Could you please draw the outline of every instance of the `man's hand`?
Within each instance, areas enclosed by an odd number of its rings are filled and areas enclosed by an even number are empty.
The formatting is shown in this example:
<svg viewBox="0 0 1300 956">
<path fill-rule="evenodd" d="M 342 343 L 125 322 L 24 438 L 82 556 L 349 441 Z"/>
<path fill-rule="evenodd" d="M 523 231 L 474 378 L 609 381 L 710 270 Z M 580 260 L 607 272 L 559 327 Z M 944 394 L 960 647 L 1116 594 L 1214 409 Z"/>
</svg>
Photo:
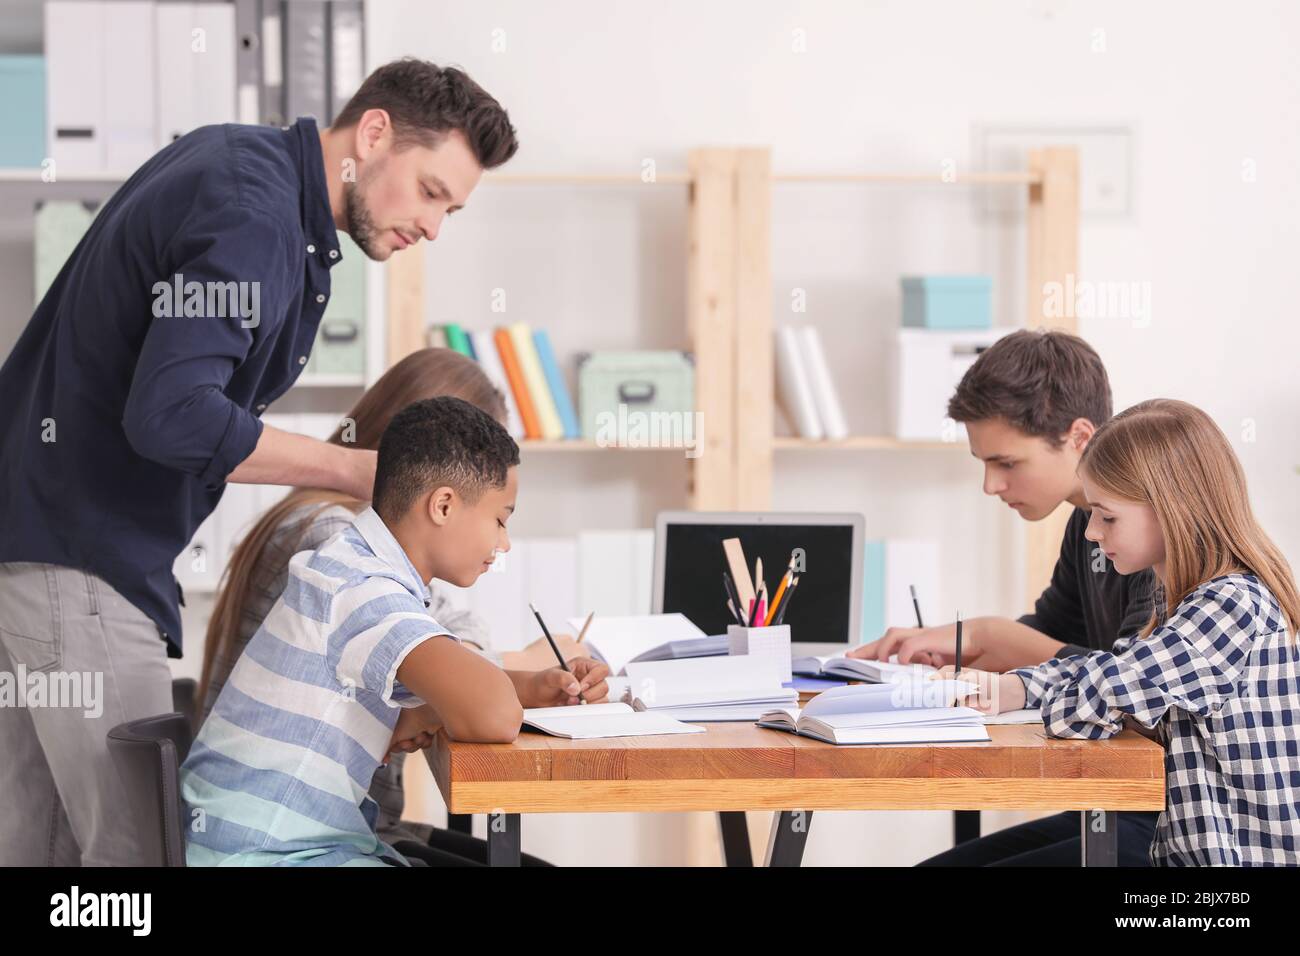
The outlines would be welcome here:
<svg viewBox="0 0 1300 956">
<path fill-rule="evenodd" d="M 945 666 L 936 673 L 931 675 L 931 679 L 955 679 L 974 684 L 979 688 L 976 693 L 964 699 L 958 699 L 956 703 L 990 715 L 994 715 L 1024 708 L 1026 703 L 1025 687 L 1021 678 L 1014 674 L 1000 674 L 963 667 L 959 675 L 955 671 L 955 667 Z"/>
<path fill-rule="evenodd" d="M 939 667 L 956 661 L 955 623 L 938 627 L 924 628 L 890 627 L 880 639 L 851 649 L 846 656 L 861 659 L 887 661 L 896 654 L 900 664 L 919 663 Z M 974 628 L 963 624 L 963 660 L 974 662 L 984 651 L 979 642 Z"/>
<path fill-rule="evenodd" d="M 524 708 L 575 705 L 582 702 L 578 695 L 580 691 L 586 703 L 603 703 L 608 695 L 608 686 L 605 679 L 609 674 L 608 665 L 586 658 L 576 658 L 568 662 L 572 674 L 557 666 L 531 674 L 523 687 L 520 702 Z"/>
<path fill-rule="evenodd" d="M 390 755 L 397 752 L 410 753 L 430 747 L 441 724 L 439 717 L 430 705 L 422 704 L 415 707 L 401 708 L 383 763 L 388 764 Z"/>
</svg>

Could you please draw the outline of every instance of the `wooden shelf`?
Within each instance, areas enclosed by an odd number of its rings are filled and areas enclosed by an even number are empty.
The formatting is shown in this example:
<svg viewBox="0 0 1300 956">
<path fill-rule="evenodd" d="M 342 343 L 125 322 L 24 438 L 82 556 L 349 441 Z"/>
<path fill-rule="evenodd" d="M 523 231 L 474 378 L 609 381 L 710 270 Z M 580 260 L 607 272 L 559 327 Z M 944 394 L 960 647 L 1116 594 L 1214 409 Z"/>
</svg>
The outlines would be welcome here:
<svg viewBox="0 0 1300 956">
<path fill-rule="evenodd" d="M 628 452 L 661 452 L 665 451 L 682 453 L 688 450 L 685 446 L 676 445 L 668 446 L 644 446 L 602 445 L 592 440 L 580 439 L 571 439 L 551 440 L 537 439 L 531 440 L 526 439 L 517 441 L 521 451 L 552 452 L 600 452 L 605 451 Z"/>
<path fill-rule="evenodd" d="M 919 440 L 903 440 L 888 436 L 852 436 L 842 439 L 834 440 L 826 439 L 820 440 L 786 436 L 779 436 L 773 439 L 773 448 L 780 451 L 799 450 L 830 451 L 836 450 L 857 451 L 881 450 L 886 451 L 935 450 L 945 451 L 966 450 L 965 444 L 961 442 L 927 441 Z"/>
</svg>

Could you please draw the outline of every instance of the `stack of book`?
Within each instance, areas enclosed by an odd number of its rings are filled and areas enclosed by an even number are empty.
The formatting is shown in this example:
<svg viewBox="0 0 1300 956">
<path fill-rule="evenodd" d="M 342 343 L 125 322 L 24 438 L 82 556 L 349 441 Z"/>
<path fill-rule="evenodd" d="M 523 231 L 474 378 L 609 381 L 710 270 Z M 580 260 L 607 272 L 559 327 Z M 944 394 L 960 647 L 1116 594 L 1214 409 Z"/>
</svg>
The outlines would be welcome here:
<svg viewBox="0 0 1300 956">
<path fill-rule="evenodd" d="M 848 436 L 848 428 L 839 396 L 831 376 L 822 343 L 816 328 L 811 326 L 783 327 L 776 331 L 775 354 L 777 396 L 798 435 L 803 438 L 840 440 Z"/>
<path fill-rule="evenodd" d="M 526 323 L 520 322 L 491 330 L 468 331 L 456 323 L 430 326 L 427 343 L 433 347 L 451 348 L 477 361 L 505 398 L 508 416 L 507 427 L 514 438 L 557 440 L 581 438 L 581 432 L 572 398 L 546 332 L 542 330 L 533 331 Z"/>
</svg>

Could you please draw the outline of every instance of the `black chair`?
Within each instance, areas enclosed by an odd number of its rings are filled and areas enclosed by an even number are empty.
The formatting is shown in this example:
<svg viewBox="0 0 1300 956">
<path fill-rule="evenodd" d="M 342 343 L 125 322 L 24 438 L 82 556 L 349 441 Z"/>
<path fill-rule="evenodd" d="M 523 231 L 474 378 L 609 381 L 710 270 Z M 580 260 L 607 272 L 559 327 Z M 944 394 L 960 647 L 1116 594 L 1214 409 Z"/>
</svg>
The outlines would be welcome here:
<svg viewBox="0 0 1300 956">
<path fill-rule="evenodd" d="M 186 716 L 193 730 L 198 731 L 196 716 L 199 703 L 196 699 L 197 684 L 193 678 L 177 678 L 172 681 L 173 710 Z"/>
<path fill-rule="evenodd" d="M 109 730 L 107 742 L 109 750 L 134 806 L 138 808 L 136 820 L 144 853 L 143 866 L 185 867 L 184 808 L 180 794 L 179 769 L 192 744 L 191 720 L 183 713 L 171 713 L 128 722 Z"/>
</svg>

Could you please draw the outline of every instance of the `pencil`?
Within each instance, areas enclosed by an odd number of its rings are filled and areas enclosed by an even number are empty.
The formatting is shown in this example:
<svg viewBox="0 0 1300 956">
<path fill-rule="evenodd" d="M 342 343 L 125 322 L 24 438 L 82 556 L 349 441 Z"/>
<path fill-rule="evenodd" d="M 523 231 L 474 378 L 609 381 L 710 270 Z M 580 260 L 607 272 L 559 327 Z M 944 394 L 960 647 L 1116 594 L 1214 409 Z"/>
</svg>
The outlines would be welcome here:
<svg viewBox="0 0 1300 956">
<path fill-rule="evenodd" d="M 588 615 L 578 636 L 575 643 L 581 644 L 594 616 L 594 610 Z"/>
<path fill-rule="evenodd" d="M 783 599 L 783 601 L 777 611 L 774 621 L 774 625 L 781 625 L 802 576 L 794 575 Z"/>
<path fill-rule="evenodd" d="M 572 671 L 563 657 L 557 645 L 537 609 L 530 602 L 529 605 L 537 620 L 562 669 L 572 675 Z M 581 691 L 579 691 L 578 696 L 581 703 L 585 704 L 586 700 Z"/>
<path fill-rule="evenodd" d="M 918 629 L 924 627 L 915 585 L 909 585 L 911 597 L 914 608 L 917 625 Z"/>
</svg>

